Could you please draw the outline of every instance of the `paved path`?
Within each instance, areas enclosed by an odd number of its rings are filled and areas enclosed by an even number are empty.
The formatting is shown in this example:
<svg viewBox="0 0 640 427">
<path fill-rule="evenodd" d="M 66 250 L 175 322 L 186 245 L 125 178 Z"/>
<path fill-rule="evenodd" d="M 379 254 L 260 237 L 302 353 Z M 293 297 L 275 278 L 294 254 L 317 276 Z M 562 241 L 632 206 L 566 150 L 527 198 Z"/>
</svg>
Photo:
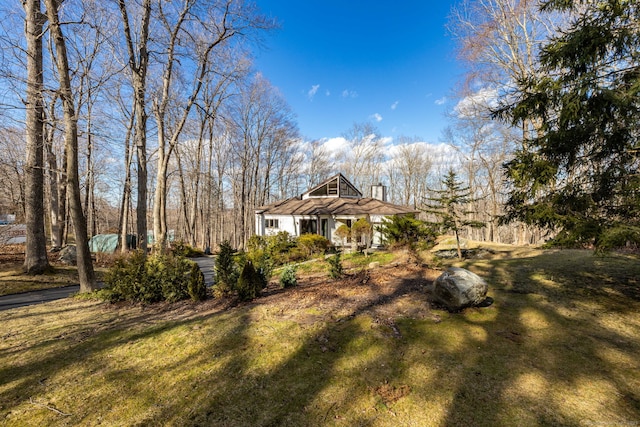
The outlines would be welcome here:
<svg viewBox="0 0 640 427">
<path fill-rule="evenodd" d="M 0 296 L 0 311 L 36 304 L 52 301 L 69 297 L 79 291 L 79 284 L 65 287 L 46 289 L 4 296 Z M 204 275 L 206 286 L 212 286 L 214 282 L 214 256 L 193 258 L 191 259 L 198 264 Z"/>
<path fill-rule="evenodd" d="M 42 303 L 60 299 L 66 298 L 79 291 L 79 285 L 73 285 L 64 287 L 47 289 L 2 296 L 0 298 L 0 310 L 6 310 L 19 307 Z"/>
<path fill-rule="evenodd" d="M 205 279 L 205 283 L 208 287 L 214 285 L 214 266 L 215 256 L 203 256 L 205 257 L 190 258 L 191 260 L 196 262 L 199 266 L 204 275 Z"/>
</svg>

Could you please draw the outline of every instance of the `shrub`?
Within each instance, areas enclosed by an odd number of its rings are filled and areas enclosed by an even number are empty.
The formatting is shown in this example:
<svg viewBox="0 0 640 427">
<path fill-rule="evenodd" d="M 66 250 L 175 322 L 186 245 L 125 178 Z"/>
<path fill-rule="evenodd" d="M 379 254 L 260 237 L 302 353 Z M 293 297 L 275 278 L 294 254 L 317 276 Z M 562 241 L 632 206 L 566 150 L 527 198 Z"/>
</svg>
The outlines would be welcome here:
<svg viewBox="0 0 640 427">
<path fill-rule="evenodd" d="M 262 288 L 266 288 L 267 285 L 272 276 L 275 265 L 274 261 L 271 257 L 266 251 L 259 249 L 248 252 L 246 256 L 248 260 L 252 262 L 257 273 L 261 281 Z"/>
<path fill-rule="evenodd" d="M 284 267 L 280 277 L 280 284 L 281 288 L 287 288 L 297 286 L 296 267 L 292 265 L 288 265 Z"/>
<path fill-rule="evenodd" d="M 257 235 L 258 234 L 253 234 L 249 239 L 247 243 L 247 251 L 250 253 L 258 250 L 262 250 L 264 251 L 266 249 L 267 245 L 266 237 Z"/>
<path fill-rule="evenodd" d="M 337 279 L 342 277 L 344 273 L 342 264 L 341 259 L 341 255 L 339 252 L 334 255 L 326 259 L 329 265 L 329 276 L 333 279 Z"/>
<path fill-rule="evenodd" d="M 191 268 L 188 287 L 188 293 L 192 300 L 197 301 L 201 301 L 206 299 L 207 289 L 206 287 L 204 275 L 197 264 L 193 261 Z"/>
<path fill-rule="evenodd" d="M 201 250 L 181 241 L 171 242 L 171 247 L 173 255 L 189 258 L 204 256 L 204 252 Z"/>
<path fill-rule="evenodd" d="M 373 235 L 373 228 L 371 224 L 368 220 L 364 218 L 360 218 L 352 225 L 351 230 L 352 236 L 356 243 L 359 249 L 361 249 L 363 245 L 365 249 L 369 247 L 372 241 Z"/>
<path fill-rule="evenodd" d="M 289 251 L 296 246 L 295 242 L 291 238 L 290 233 L 283 231 L 273 235 L 265 237 L 265 242 L 266 246 L 265 249 L 276 265 L 280 265 L 286 262 Z"/>
<path fill-rule="evenodd" d="M 331 244 L 329 240 L 322 236 L 317 234 L 303 234 L 297 238 L 297 246 L 305 252 L 307 256 L 311 256 L 315 254 L 320 254 L 325 252 L 329 248 Z"/>
<path fill-rule="evenodd" d="M 134 301 L 138 300 L 138 295 L 148 293 L 144 291 L 146 284 L 146 255 L 141 251 L 134 251 L 128 256 L 123 256 L 116 259 L 113 267 L 108 270 L 104 276 L 104 280 L 107 285 L 104 292 L 105 298 L 111 302 L 124 301 L 122 300 Z"/>
<path fill-rule="evenodd" d="M 137 251 L 127 258 L 119 258 L 115 264 L 105 275 L 106 291 L 104 292 L 105 298 L 112 302 L 124 300 L 136 302 L 151 303 L 165 300 L 171 302 L 178 301 L 189 297 L 189 285 L 193 263 L 184 258 L 171 255 L 157 254 L 145 257 L 144 253 Z"/>
<path fill-rule="evenodd" d="M 171 302 L 180 301 L 189 297 L 188 291 L 189 275 L 191 268 L 191 262 L 182 257 L 164 254 L 153 255 L 147 258 L 147 277 L 149 281 L 154 283 L 153 289 L 159 289 L 160 293 L 159 301 L 164 300 Z"/>
<path fill-rule="evenodd" d="M 341 241 L 341 246 L 345 246 L 347 240 L 351 235 L 351 229 L 345 224 L 343 224 L 338 227 L 334 233 L 334 235 L 338 237 Z"/>
<path fill-rule="evenodd" d="M 214 290 L 214 293 L 217 297 L 229 295 L 235 288 L 238 280 L 238 270 L 233 257 L 234 250 L 233 249 L 228 241 L 225 241 L 220 244 L 220 250 L 215 265 L 215 276 L 216 282 Z"/>
<path fill-rule="evenodd" d="M 254 299 L 258 294 L 262 288 L 262 282 L 251 261 L 247 261 L 244 266 L 242 271 L 238 279 L 237 286 L 238 296 L 241 301 L 248 301 Z"/>
</svg>

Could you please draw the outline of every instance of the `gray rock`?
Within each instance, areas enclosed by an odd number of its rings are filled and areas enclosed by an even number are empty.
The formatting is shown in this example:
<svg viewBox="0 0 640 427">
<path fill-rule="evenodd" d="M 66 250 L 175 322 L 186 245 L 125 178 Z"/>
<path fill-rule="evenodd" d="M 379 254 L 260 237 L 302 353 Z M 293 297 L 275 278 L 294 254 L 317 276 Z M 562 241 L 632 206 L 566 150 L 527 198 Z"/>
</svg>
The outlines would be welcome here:
<svg viewBox="0 0 640 427">
<path fill-rule="evenodd" d="M 77 250 L 75 245 L 69 245 L 62 248 L 59 252 L 59 261 L 66 265 L 76 265 L 77 255 Z"/>
<path fill-rule="evenodd" d="M 479 276 L 463 268 L 451 267 L 438 277 L 434 282 L 431 290 L 431 297 L 433 301 L 444 306 L 451 311 L 456 311 L 466 307 L 480 305 L 485 300 L 488 289 L 487 283 Z"/>
</svg>

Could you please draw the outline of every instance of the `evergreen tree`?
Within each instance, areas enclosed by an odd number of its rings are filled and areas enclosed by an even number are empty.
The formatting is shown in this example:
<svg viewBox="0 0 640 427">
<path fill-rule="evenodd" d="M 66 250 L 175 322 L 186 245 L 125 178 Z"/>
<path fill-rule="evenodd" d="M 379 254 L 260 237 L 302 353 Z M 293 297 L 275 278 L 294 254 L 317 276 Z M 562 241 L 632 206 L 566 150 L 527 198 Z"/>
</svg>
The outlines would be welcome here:
<svg viewBox="0 0 640 427">
<path fill-rule="evenodd" d="M 228 241 L 223 241 L 220 245 L 219 253 L 215 261 L 215 280 L 216 278 L 215 294 L 221 296 L 227 295 L 235 289 L 237 283 L 238 275 L 236 264 L 233 258 L 234 249 L 233 249 Z"/>
<path fill-rule="evenodd" d="M 382 223 L 377 229 L 382 235 L 385 242 L 398 245 L 406 245 L 411 246 L 418 242 L 423 242 L 430 245 L 435 239 L 433 231 L 425 222 L 415 218 L 412 213 L 409 215 L 395 215 L 382 219 Z"/>
<path fill-rule="evenodd" d="M 514 125 L 532 124 L 522 148 L 506 166 L 507 176 L 514 187 L 507 204 L 506 220 L 520 220 L 557 231 L 556 243 L 594 245 L 601 249 L 640 239 L 640 104 L 640 3 L 627 0 L 596 0 L 589 2 L 565 0 L 549 0 L 542 7 L 550 11 L 574 11 L 578 15 L 570 28 L 548 42 L 539 55 L 541 70 L 530 78 L 519 83 L 518 90 L 498 113 L 510 119 Z"/>
<path fill-rule="evenodd" d="M 422 210 L 438 217 L 441 221 L 430 223 L 442 233 L 453 231 L 456 239 L 458 257 L 462 259 L 462 254 L 460 246 L 459 231 L 464 227 L 469 227 L 479 228 L 485 225 L 481 222 L 467 219 L 468 215 L 474 213 L 464 209 L 473 201 L 469 187 L 463 187 L 461 182 L 457 180 L 457 174 L 451 168 L 442 180 L 443 190 L 436 190 L 437 197 L 427 198 L 432 203 L 426 203 Z"/>
</svg>

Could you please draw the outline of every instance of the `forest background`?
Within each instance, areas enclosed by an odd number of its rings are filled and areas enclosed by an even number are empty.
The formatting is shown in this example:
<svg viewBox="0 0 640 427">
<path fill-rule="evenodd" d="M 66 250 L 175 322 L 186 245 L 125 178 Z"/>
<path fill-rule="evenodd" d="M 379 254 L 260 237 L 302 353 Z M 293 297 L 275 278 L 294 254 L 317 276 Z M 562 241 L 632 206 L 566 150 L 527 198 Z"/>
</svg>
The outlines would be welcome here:
<svg viewBox="0 0 640 427">
<path fill-rule="evenodd" d="M 441 188 L 442 178 L 451 168 L 470 191 L 469 220 L 486 225 L 463 230 L 470 239 L 503 243 L 538 244 L 555 235 L 565 224 L 526 215 L 513 196 L 515 187 L 527 185 L 514 174 L 514 162 L 507 177 L 504 166 L 521 157 L 538 137 L 557 127 L 540 109 L 523 114 L 529 82 L 557 75 L 553 64 L 540 53 L 568 30 L 588 26 L 587 17 L 612 29 L 637 28 L 638 6 L 626 1 L 600 1 L 593 4 L 507 0 L 459 1 L 450 11 L 448 31 L 457 44 L 457 55 L 467 72 L 451 92 L 455 100 L 441 144 L 427 143 L 419 137 L 396 136 L 391 146 L 371 122 L 356 123 L 344 132 L 342 149 L 329 152 L 322 140 L 308 141 L 299 132 L 294 113 L 278 90 L 254 67 L 252 57 L 279 25 L 276 19 L 264 15 L 252 2 L 238 0 L 112 1 L 76 0 L 31 0 L 4 6 L 0 41 L 2 49 L 0 151 L 0 211 L 28 224 L 27 242 L 44 241 L 54 248 L 101 233 L 137 234 L 139 247 L 146 248 L 146 230 L 151 230 L 157 244 L 163 245 L 169 236 L 200 248 L 215 247 L 224 240 L 241 249 L 252 235 L 256 207 L 294 196 L 331 175 L 340 171 L 366 194 L 371 184 L 385 183 L 390 202 L 419 208 Z M 603 56 L 590 58 L 605 77 L 611 68 L 637 70 L 637 56 L 626 49 L 618 55 L 610 40 L 593 39 L 602 46 Z M 573 185 L 578 168 L 565 173 L 558 168 L 548 174 L 562 179 L 545 183 L 547 190 L 559 183 Z M 634 177 L 638 161 L 633 149 L 623 174 Z M 31 254 L 27 244 L 27 258 L 34 267 L 41 263 L 42 247 Z M 629 39 L 617 40 L 626 47 L 638 44 L 637 29 Z M 507 212 L 513 221 L 505 226 L 499 219 Z M 563 109 L 548 101 L 548 108 Z"/>
</svg>

